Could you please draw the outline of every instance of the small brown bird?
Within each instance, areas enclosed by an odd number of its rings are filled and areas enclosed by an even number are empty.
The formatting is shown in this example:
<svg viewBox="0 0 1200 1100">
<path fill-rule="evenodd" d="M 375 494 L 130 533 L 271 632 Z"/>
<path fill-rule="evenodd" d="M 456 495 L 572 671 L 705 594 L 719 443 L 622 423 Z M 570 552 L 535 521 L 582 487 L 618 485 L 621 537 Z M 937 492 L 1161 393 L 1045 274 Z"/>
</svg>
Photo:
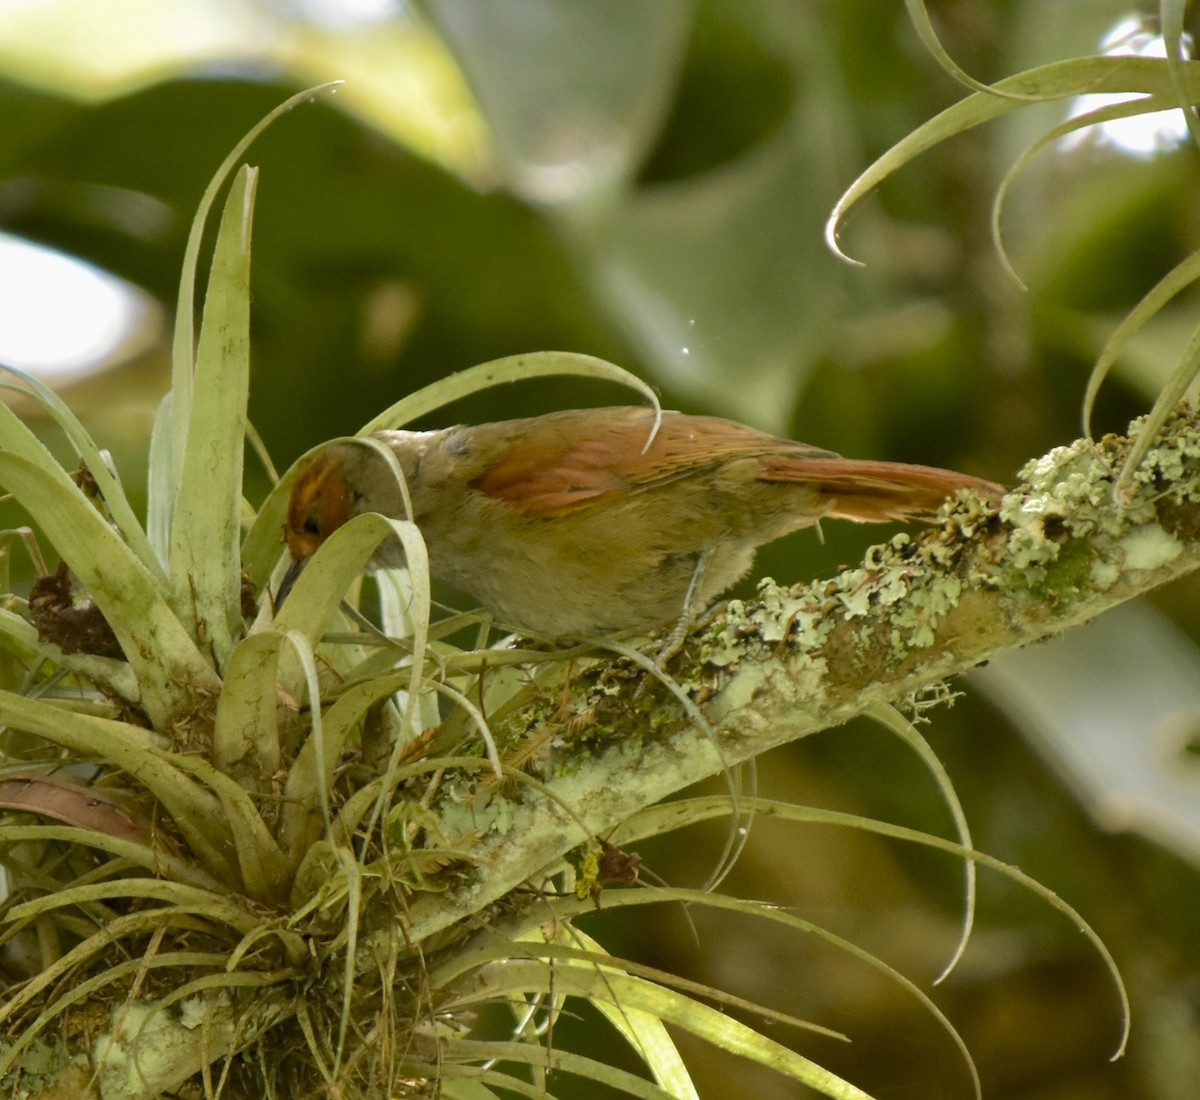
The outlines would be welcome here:
<svg viewBox="0 0 1200 1100">
<path fill-rule="evenodd" d="M 955 491 L 969 488 L 993 497 L 1001 486 L 943 469 L 878 461 L 856 461 L 722 419 L 665 412 L 655 433 L 655 411 L 642 407 L 615 407 L 562 412 L 532 418 L 422 432 L 385 430 L 374 436 L 393 450 L 407 481 L 415 520 L 427 544 L 432 573 L 477 598 L 505 628 L 556 638 L 658 628 L 693 616 L 749 571 L 757 547 L 827 517 L 874 523 L 931 515 Z M 299 567 L 333 531 L 357 513 L 373 511 L 400 518 L 406 513 L 395 477 L 379 454 L 362 444 L 332 443 L 299 475 L 292 492 L 286 529 L 287 546 Z M 379 551 L 380 564 L 400 564 L 399 544 Z"/>
</svg>

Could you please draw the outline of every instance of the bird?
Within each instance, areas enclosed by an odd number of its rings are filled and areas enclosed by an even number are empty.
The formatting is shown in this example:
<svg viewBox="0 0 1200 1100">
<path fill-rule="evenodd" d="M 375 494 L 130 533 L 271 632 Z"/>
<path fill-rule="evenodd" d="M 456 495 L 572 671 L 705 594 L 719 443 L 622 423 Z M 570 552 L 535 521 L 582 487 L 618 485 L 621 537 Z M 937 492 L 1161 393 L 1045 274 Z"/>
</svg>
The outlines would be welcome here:
<svg viewBox="0 0 1200 1100">
<path fill-rule="evenodd" d="M 539 416 L 429 431 L 384 430 L 372 437 L 391 451 L 403 473 L 412 507 L 409 518 L 395 470 L 377 449 L 360 441 L 331 442 L 300 472 L 291 491 L 284 536 L 293 563 L 280 595 L 331 533 L 360 512 L 414 520 L 427 546 L 431 573 L 475 598 L 509 631 L 554 641 L 629 633 L 651 633 L 691 619 L 750 571 L 757 547 L 827 518 L 872 523 L 932 517 L 946 498 L 967 489 L 994 499 L 1003 487 L 983 479 L 934 467 L 848 458 L 722 418 L 632 406 L 560 411 Z M 403 552 L 395 539 L 376 553 L 376 564 L 402 565 Z"/>
</svg>

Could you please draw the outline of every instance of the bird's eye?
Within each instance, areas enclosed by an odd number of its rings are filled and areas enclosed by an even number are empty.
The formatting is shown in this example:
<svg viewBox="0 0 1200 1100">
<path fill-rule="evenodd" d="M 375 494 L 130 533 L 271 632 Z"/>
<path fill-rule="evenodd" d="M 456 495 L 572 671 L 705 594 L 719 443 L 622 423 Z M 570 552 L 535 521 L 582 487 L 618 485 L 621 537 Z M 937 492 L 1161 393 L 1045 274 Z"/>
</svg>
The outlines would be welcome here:
<svg viewBox="0 0 1200 1100">
<path fill-rule="evenodd" d="M 303 529 L 305 533 L 316 536 L 321 534 L 320 525 L 316 518 L 311 516 L 306 518 L 303 525 Z"/>
</svg>

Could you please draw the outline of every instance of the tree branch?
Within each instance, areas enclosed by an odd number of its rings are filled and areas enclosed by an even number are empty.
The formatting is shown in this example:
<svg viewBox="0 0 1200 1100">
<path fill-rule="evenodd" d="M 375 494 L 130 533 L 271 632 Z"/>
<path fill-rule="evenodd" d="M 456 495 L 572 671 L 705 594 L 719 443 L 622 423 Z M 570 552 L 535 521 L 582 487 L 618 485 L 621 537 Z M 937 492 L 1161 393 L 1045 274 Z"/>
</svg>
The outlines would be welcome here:
<svg viewBox="0 0 1200 1100">
<path fill-rule="evenodd" d="M 536 765 L 544 791 L 522 786 L 499 790 L 475 773 L 446 782 L 435 804 L 442 842 L 471 849 L 476 873 L 445 892 L 414 898 L 407 932 L 413 942 L 480 911 L 518 885 L 553 867 L 587 836 L 565 807 L 571 807 L 593 836 L 603 834 L 631 814 L 703 778 L 788 741 L 844 722 L 874 705 L 895 702 L 1006 650 L 1052 636 L 1200 566 L 1200 417 L 1186 405 L 1167 423 L 1122 501 L 1114 501 L 1114 481 L 1131 444 L 1125 436 L 1076 441 L 1028 464 L 997 508 L 970 495 L 945 507 L 939 525 L 913 538 L 904 533 L 868 551 L 864 564 L 825 581 L 786 590 L 764 580 L 756 602 L 733 601 L 693 639 L 670 669 L 679 695 L 627 659 L 595 663 L 579 674 L 579 664 L 563 662 L 541 685 L 544 694 L 494 728 L 502 747 L 549 742 Z"/>
</svg>

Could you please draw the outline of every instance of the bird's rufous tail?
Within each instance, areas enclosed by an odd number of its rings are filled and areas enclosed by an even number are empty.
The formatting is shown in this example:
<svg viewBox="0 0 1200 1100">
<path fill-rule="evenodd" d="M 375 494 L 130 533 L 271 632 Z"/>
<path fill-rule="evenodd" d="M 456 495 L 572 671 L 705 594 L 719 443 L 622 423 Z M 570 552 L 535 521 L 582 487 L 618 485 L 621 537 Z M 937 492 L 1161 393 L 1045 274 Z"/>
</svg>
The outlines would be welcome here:
<svg viewBox="0 0 1200 1100">
<path fill-rule="evenodd" d="M 781 458 L 767 464 L 762 477 L 769 481 L 810 483 L 835 500 L 825 515 L 860 522 L 884 522 L 932 516 L 946 499 L 961 489 L 972 489 L 989 498 L 997 498 L 1005 492 L 1002 486 L 982 479 L 940 468 L 880 461 L 833 458 Z"/>
</svg>

